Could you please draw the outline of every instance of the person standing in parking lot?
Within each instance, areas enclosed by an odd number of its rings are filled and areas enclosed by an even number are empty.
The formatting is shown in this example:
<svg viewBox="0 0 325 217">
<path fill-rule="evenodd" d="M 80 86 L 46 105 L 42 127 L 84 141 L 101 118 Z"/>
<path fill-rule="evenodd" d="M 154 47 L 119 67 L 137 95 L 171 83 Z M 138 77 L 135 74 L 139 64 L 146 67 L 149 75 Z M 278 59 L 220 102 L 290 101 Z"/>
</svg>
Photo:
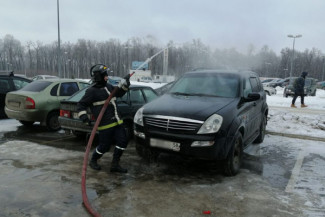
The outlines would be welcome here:
<svg viewBox="0 0 325 217">
<path fill-rule="evenodd" d="M 127 146 L 128 141 L 125 129 L 122 125 L 123 121 L 119 115 L 116 103 L 116 97 L 122 97 L 127 92 L 130 85 L 129 77 L 122 80 L 121 81 L 118 86 L 119 88 L 114 96 L 111 100 L 106 110 L 98 127 L 99 137 L 99 144 L 93 152 L 89 165 L 93 170 L 100 170 L 101 168 L 97 161 L 102 157 L 105 152 L 109 151 L 110 147 L 113 143 L 116 144 L 113 155 L 113 158 L 110 170 L 112 172 L 127 173 L 127 169 L 123 168 L 119 165 L 120 158 Z M 93 65 L 90 70 L 92 78 L 95 84 L 86 90 L 85 94 L 78 103 L 77 108 L 79 117 L 85 124 L 91 124 L 87 114 L 87 108 L 89 107 L 93 115 L 97 118 L 106 100 L 115 88 L 111 84 L 107 83 L 108 77 L 108 67 L 102 64 Z"/>
<path fill-rule="evenodd" d="M 294 89 L 294 95 L 291 106 L 293 108 L 298 108 L 295 106 L 295 102 L 298 96 L 300 96 L 301 100 L 301 108 L 306 107 L 308 106 L 304 104 L 304 93 L 305 79 L 308 74 L 309 73 L 304 71 L 299 78 L 296 79 L 293 85 Z"/>
</svg>

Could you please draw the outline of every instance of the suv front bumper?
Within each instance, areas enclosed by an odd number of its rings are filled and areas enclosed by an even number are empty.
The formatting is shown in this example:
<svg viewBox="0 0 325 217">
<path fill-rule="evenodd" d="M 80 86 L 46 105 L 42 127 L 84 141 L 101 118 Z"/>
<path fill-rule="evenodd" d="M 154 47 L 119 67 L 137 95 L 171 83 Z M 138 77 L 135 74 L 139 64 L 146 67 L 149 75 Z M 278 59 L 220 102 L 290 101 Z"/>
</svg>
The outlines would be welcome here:
<svg viewBox="0 0 325 217">
<path fill-rule="evenodd" d="M 230 142 L 233 137 L 229 138 L 219 132 L 215 134 L 207 135 L 194 134 L 188 135 L 171 133 L 167 132 L 157 132 L 153 131 L 149 133 L 145 133 L 144 129 L 140 126 L 135 124 L 134 129 L 135 141 L 137 145 L 160 152 L 164 152 L 171 153 L 194 158 L 208 160 L 222 160 L 226 158 L 228 151 L 227 144 L 232 144 L 228 142 Z"/>
</svg>

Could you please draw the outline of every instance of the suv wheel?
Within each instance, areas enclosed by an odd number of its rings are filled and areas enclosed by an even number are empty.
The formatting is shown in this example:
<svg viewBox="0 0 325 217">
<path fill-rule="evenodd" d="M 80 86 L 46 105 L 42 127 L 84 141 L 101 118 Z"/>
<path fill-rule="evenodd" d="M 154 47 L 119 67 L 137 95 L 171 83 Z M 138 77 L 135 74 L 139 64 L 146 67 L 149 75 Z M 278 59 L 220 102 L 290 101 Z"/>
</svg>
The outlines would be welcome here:
<svg viewBox="0 0 325 217">
<path fill-rule="evenodd" d="M 264 139 L 265 135 L 266 127 L 266 118 L 263 114 L 263 116 L 260 127 L 259 136 L 255 139 L 253 143 L 262 143 Z"/>
<path fill-rule="evenodd" d="M 239 171 L 242 163 L 243 155 L 242 135 L 238 132 L 237 131 L 234 142 L 229 152 L 225 162 L 224 163 L 224 171 L 227 176 L 233 176 L 237 174 L 238 174 Z"/>
<path fill-rule="evenodd" d="M 52 131 L 56 131 L 60 129 L 61 127 L 61 126 L 58 120 L 59 114 L 58 112 L 52 112 L 48 114 L 46 122 L 46 127 L 47 125 L 48 130 Z"/>
<path fill-rule="evenodd" d="M 19 120 L 19 122 L 25 126 L 31 126 L 35 123 L 32 121 L 27 121 Z"/>
</svg>

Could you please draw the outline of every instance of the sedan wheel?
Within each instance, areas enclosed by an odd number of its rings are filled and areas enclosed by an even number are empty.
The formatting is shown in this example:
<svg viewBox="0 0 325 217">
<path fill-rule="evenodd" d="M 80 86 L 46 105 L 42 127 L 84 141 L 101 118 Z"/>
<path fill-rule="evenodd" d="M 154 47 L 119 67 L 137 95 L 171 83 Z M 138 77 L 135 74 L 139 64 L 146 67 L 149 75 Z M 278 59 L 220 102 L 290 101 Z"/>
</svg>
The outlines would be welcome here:
<svg viewBox="0 0 325 217">
<path fill-rule="evenodd" d="M 57 112 L 51 112 L 48 116 L 47 118 L 46 125 L 48 129 L 48 130 L 52 131 L 56 131 L 60 129 L 61 127 L 61 126 L 58 119 L 59 115 L 59 113 Z"/>
</svg>

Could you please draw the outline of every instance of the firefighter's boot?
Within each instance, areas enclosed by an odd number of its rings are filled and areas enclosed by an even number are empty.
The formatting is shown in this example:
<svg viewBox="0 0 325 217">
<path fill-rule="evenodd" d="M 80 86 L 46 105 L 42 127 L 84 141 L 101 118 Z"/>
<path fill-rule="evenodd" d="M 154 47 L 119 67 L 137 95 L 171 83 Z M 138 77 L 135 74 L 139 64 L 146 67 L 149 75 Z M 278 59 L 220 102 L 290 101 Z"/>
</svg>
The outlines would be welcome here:
<svg viewBox="0 0 325 217">
<path fill-rule="evenodd" d="M 301 104 L 301 108 L 308 107 L 307 105 L 303 104 Z"/>
<path fill-rule="evenodd" d="M 293 104 L 291 104 L 292 109 L 293 108 L 298 108 Z"/>
<path fill-rule="evenodd" d="M 115 148 L 113 156 L 112 164 L 111 167 L 110 172 L 125 173 L 127 173 L 127 169 L 123 168 L 119 165 L 120 157 L 122 156 L 123 152 L 123 150 L 116 148 Z"/>
<path fill-rule="evenodd" d="M 101 158 L 102 156 L 102 154 L 98 154 L 96 151 L 96 149 L 93 153 L 92 157 L 89 163 L 89 165 L 92 169 L 97 170 L 101 170 L 101 168 L 99 164 L 98 165 L 97 160 Z"/>
</svg>

